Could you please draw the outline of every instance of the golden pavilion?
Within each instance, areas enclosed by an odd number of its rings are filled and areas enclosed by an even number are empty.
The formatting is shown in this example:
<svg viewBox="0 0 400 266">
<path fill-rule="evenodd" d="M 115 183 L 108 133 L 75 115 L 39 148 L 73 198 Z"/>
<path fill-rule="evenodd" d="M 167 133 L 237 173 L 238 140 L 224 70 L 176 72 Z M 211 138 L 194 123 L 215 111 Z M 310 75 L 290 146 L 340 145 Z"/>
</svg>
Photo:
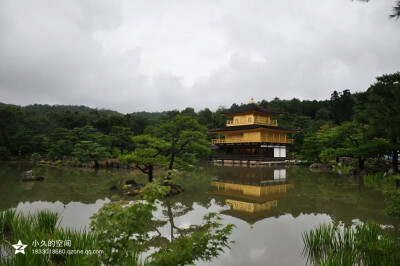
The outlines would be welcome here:
<svg viewBox="0 0 400 266">
<path fill-rule="evenodd" d="M 271 117 L 282 115 L 281 113 L 266 109 L 256 105 L 252 99 L 250 103 L 229 109 L 222 114 L 232 118 L 226 122 L 226 126 L 222 128 L 210 129 L 209 133 L 213 134 L 218 138 L 212 139 L 213 161 L 218 162 L 226 163 L 234 161 L 238 161 L 245 163 L 259 161 L 272 161 L 277 162 L 286 160 L 286 145 L 294 143 L 292 139 L 288 138 L 288 134 L 299 131 L 296 129 L 283 128 L 278 126 L 277 120 L 272 120 Z"/>
</svg>

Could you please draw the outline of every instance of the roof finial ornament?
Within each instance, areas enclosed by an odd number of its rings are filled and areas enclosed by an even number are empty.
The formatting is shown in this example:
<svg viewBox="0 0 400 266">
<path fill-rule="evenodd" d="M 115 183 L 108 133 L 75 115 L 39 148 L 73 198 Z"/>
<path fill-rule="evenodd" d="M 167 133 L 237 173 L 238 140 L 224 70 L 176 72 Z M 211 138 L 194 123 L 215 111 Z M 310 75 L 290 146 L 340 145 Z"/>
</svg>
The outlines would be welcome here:
<svg viewBox="0 0 400 266">
<path fill-rule="evenodd" d="M 254 98 L 252 97 L 249 103 L 250 104 L 254 104 Z"/>
</svg>

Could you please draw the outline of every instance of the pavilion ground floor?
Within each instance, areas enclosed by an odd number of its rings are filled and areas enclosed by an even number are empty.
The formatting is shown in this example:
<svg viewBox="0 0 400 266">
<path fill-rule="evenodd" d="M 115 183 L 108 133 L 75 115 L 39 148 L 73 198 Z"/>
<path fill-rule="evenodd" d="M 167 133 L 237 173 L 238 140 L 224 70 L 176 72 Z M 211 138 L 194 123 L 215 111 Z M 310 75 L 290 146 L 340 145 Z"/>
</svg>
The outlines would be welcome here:
<svg viewBox="0 0 400 266">
<path fill-rule="evenodd" d="M 286 158 L 286 147 L 284 144 L 270 143 L 236 143 L 234 144 L 221 144 L 217 145 L 213 144 L 211 148 L 212 152 L 212 158 L 213 162 L 225 164 L 223 163 L 242 164 L 258 164 L 264 162 L 274 163 L 285 162 Z"/>
</svg>

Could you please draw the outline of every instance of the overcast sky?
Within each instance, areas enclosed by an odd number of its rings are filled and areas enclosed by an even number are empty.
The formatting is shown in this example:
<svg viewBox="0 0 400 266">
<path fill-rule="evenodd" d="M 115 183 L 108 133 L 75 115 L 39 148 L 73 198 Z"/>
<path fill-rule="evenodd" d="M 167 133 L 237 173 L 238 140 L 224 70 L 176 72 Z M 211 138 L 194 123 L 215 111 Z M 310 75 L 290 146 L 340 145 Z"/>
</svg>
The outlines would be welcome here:
<svg viewBox="0 0 400 266">
<path fill-rule="evenodd" d="M 159 111 L 184 108 L 190 106 L 197 110 L 208 107 L 214 110 L 220 105 L 229 107 L 233 102 L 240 103 L 248 102 L 252 96 L 257 101 L 264 99 L 269 100 L 274 98 L 327 99 L 333 90 L 365 91 L 378 75 L 400 71 L 400 20 L 388 19 L 394 0 L 377 0 L 367 3 L 353 2 L 349 0 L 258 0 L 179 0 L 105 1 L 67 0 L 0 0 L 0 102 L 24 105 L 36 103 L 84 105 L 92 107 L 113 109 L 124 113 L 136 111 Z"/>
</svg>

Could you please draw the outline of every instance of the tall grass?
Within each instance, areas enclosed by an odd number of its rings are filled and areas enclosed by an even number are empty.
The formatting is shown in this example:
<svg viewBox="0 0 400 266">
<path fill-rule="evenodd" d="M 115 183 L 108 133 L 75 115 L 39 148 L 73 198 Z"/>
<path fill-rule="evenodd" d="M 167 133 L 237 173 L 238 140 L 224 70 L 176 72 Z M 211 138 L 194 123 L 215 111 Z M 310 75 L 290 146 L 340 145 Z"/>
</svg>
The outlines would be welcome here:
<svg viewBox="0 0 400 266">
<path fill-rule="evenodd" d="M 41 211 L 37 213 L 34 217 L 35 223 L 38 229 L 43 231 L 47 233 L 53 233 L 57 226 L 57 222 L 61 221 L 60 220 L 60 217 L 58 213 L 51 212 L 47 210 L 43 211 Z"/>
<path fill-rule="evenodd" d="M 364 178 L 364 183 L 366 187 L 379 187 L 382 183 L 383 177 L 383 173 L 375 173 L 373 174 L 365 175 Z"/>
<path fill-rule="evenodd" d="M 353 228 L 337 227 L 330 225 L 322 225 L 315 229 L 305 233 L 302 235 L 305 246 L 304 253 L 307 257 L 309 263 L 316 265 L 400 265 L 400 247 L 397 241 L 390 236 L 382 233 L 379 224 L 370 222 Z"/>
<path fill-rule="evenodd" d="M 44 249 L 47 247 L 33 247 L 34 241 L 41 242 L 42 240 L 47 242 L 51 240 L 71 241 L 71 247 L 62 247 L 67 250 L 71 249 L 78 250 L 94 250 L 96 243 L 96 236 L 92 233 L 83 230 L 79 231 L 69 229 L 59 228 L 60 217 L 58 213 L 51 212 L 47 210 L 25 216 L 18 213 L 14 210 L 8 210 L 0 213 L 0 265 L 80 265 L 87 264 L 88 254 L 33 254 L 33 248 Z M 29 245 L 25 249 L 25 255 L 15 254 L 12 245 L 18 242 L 20 239 L 22 243 Z"/>
</svg>

